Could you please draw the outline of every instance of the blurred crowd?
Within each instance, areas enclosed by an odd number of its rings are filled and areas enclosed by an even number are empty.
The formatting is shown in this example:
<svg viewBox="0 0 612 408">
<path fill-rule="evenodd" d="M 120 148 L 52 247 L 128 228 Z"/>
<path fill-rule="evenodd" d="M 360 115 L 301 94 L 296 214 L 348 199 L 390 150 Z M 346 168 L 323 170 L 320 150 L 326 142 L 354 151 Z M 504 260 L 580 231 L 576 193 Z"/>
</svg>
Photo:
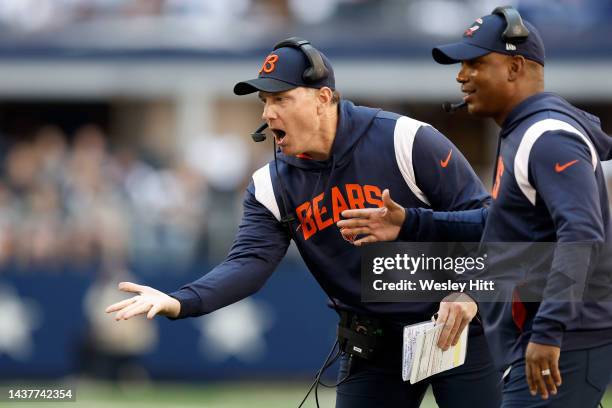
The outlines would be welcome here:
<svg viewBox="0 0 612 408">
<path fill-rule="evenodd" d="M 144 260 L 153 264 L 161 261 L 183 264 L 191 262 L 201 249 L 203 241 L 206 184 L 204 176 L 183 162 L 169 163 L 164 166 L 153 166 L 140 159 L 137 151 L 128 147 L 109 149 L 107 135 L 97 126 L 89 124 L 81 127 L 69 138 L 60 128 L 51 125 L 40 128 L 31 140 L 16 142 L 6 151 L 0 181 L 0 265 L 12 264 L 26 269 L 44 265 L 46 271 L 70 263 L 75 266 L 94 263 L 109 265 L 120 265 L 135 259 Z"/>
<path fill-rule="evenodd" d="M 63 26 L 81 22 L 118 18 L 171 17 L 185 17 L 197 19 L 201 22 L 210 19 L 227 21 L 260 15 L 266 15 L 272 18 L 287 18 L 306 21 L 314 19 L 320 20 L 330 17 L 341 4 L 375 3 L 379 0 L 312 0 L 307 3 L 299 0 L 129 0 L 3 0 L 0 3 L 0 19 L 8 29 L 28 32 L 54 29 Z"/>
<path fill-rule="evenodd" d="M 419 23 L 416 27 L 428 32 L 427 28 L 433 25 L 445 32 L 443 23 L 451 23 L 454 19 L 470 20 L 477 15 L 501 5 L 513 5 L 534 22 L 552 22 L 571 30 L 591 27 L 599 23 L 605 23 L 612 14 L 612 7 L 608 0 L 510 0 L 503 2 L 495 0 L 329 0 L 175 0 L 1 0 L 0 5 L 0 32 L 49 33 L 67 26 L 96 21 L 107 24 L 114 20 L 131 19 L 131 21 L 146 20 L 150 23 L 163 25 L 173 18 L 179 18 L 187 29 L 178 35 L 193 36 L 207 30 L 206 26 L 221 24 L 242 23 L 249 20 L 267 21 L 268 25 L 258 27 L 260 31 L 267 30 L 269 26 L 283 22 L 299 24 L 322 24 L 349 19 L 378 21 L 381 17 L 392 24 L 397 16 L 402 16 Z M 215 33 L 220 37 L 231 33 Z M 466 21 L 458 21 L 462 28 Z"/>
</svg>

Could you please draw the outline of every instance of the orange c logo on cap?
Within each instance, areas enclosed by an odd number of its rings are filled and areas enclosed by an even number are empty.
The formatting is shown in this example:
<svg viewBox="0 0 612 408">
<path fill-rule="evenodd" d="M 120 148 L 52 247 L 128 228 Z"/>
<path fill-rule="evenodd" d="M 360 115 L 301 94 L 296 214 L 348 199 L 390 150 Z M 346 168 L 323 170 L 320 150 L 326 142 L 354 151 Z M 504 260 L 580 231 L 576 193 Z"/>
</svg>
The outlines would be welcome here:
<svg viewBox="0 0 612 408">
<path fill-rule="evenodd" d="M 273 54 L 269 54 L 265 59 L 259 72 L 260 74 L 263 72 L 268 74 L 274 71 L 276 67 L 276 63 L 278 60 L 278 55 Z"/>
</svg>

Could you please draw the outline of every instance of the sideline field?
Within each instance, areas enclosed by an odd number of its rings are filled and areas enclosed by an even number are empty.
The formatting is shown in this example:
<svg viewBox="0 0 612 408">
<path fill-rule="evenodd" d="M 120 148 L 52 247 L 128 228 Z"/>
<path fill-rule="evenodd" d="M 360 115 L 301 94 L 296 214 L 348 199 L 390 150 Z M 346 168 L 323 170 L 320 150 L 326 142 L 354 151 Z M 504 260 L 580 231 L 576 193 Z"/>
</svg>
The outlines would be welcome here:
<svg viewBox="0 0 612 408">
<path fill-rule="evenodd" d="M 77 385 L 77 401 L 66 403 L 44 403 L 44 408 L 112 408 L 184 407 L 217 408 L 296 408 L 303 397 L 308 385 L 304 383 L 295 382 L 287 383 L 278 382 L 210 383 L 204 384 L 166 383 L 153 383 L 146 385 L 121 386 L 96 382 Z M 321 408 L 332 408 L 334 404 L 334 390 L 324 389 L 319 390 Z M 0 402 L 0 407 L 41 408 L 40 403 L 18 403 Z M 437 408 L 433 396 L 429 392 L 423 403 L 422 408 Z M 612 388 L 606 394 L 603 403 L 603 407 L 612 407 Z M 303 407 L 316 407 L 313 395 Z"/>
</svg>

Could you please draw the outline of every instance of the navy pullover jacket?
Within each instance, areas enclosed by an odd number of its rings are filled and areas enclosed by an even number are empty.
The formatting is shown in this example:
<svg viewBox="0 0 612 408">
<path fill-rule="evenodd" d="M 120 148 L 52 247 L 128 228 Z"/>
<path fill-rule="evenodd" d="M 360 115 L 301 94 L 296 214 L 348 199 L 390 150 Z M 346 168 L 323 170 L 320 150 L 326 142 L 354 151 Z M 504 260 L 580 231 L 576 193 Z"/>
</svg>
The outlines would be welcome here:
<svg viewBox="0 0 612 408">
<path fill-rule="evenodd" d="M 527 342 L 559 346 L 566 350 L 584 349 L 612 342 L 612 302 L 601 302 L 612 287 L 609 244 L 611 236 L 608 195 L 600 161 L 611 159 L 612 138 L 602 131 L 599 118 L 576 108 L 554 93 L 539 93 L 526 99 L 511 112 L 502 125 L 500 153 L 498 159 L 491 207 L 484 209 L 439 214 L 428 209 L 407 209 L 407 217 L 400 233 L 400 240 L 432 240 L 436 237 L 451 241 L 472 241 L 481 234 L 481 242 L 557 242 L 556 248 L 538 261 L 547 263 L 545 268 L 534 267 L 526 271 L 515 267 L 517 288 L 504 303 L 483 303 L 479 305 L 484 318 L 485 331 L 494 355 L 502 367 L 522 358 Z M 521 292 L 527 293 L 539 282 L 543 282 L 542 302 L 525 304 L 520 302 Z M 490 264 L 507 262 L 520 263 L 522 254 L 509 248 L 508 252 L 497 258 L 488 260 Z M 517 301 L 523 306 L 526 316 L 517 321 Z M 591 294 L 598 290 L 596 301 L 589 301 L 585 294 Z M 529 276 L 537 270 L 546 272 L 544 276 Z M 581 250 L 575 243 L 587 244 Z"/>
<path fill-rule="evenodd" d="M 361 303 L 360 253 L 358 249 L 344 240 L 335 224 L 344 209 L 382 206 L 382 190 L 389 188 L 394 200 L 407 207 L 423 207 L 443 211 L 475 209 L 483 206 L 490 199 L 482 184 L 458 149 L 438 131 L 429 125 L 397 114 L 355 105 L 343 99 L 339 105 L 339 120 L 330 158 L 324 162 L 278 154 L 278 171 L 285 189 L 288 211 L 296 215 L 296 221 L 291 226 L 297 247 L 308 268 L 323 289 L 342 308 L 366 314 L 376 314 L 397 322 L 414 322 L 428 319 L 437 311 L 438 303 Z M 243 218 L 229 254 L 223 262 L 201 278 L 170 294 L 181 302 L 180 318 L 206 314 L 247 297 L 259 290 L 274 270 L 286 252 L 292 236 L 280 221 L 285 214 L 281 197 L 281 184 L 273 161 L 255 172 L 245 194 Z"/>
</svg>

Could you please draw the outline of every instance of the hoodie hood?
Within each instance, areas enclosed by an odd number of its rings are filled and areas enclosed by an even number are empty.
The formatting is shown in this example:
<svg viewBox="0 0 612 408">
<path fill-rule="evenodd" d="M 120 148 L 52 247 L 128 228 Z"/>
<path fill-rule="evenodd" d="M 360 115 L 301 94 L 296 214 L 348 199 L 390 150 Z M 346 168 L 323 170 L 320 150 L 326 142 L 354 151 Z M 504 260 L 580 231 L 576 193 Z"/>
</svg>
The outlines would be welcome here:
<svg viewBox="0 0 612 408">
<path fill-rule="evenodd" d="M 555 111 L 570 117 L 580 124 L 594 145 L 599 157 L 601 161 L 606 161 L 612 159 L 612 138 L 601 129 L 601 122 L 598 117 L 575 107 L 561 97 L 553 93 L 543 92 L 532 96 L 526 99 L 516 106 L 503 123 L 501 136 L 502 138 L 511 133 L 523 120 L 532 115 L 545 111 Z"/>
<path fill-rule="evenodd" d="M 330 156 L 327 160 L 321 161 L 300 158 L 293 156 L 287 156 L 279 150 L 277 152 L 278 159 L 290 165 L 306 170 L 322 170 L 335 167 L 341 167 L 350 161 L 350 154 L 362 136 L 366 133 L 380 109 L 376 109 L 362 106 L 355 106 L 352 102 L 342 99 L 338 105 L 338 123 L 335 137 L 333 142 Z"/>
</svg>

